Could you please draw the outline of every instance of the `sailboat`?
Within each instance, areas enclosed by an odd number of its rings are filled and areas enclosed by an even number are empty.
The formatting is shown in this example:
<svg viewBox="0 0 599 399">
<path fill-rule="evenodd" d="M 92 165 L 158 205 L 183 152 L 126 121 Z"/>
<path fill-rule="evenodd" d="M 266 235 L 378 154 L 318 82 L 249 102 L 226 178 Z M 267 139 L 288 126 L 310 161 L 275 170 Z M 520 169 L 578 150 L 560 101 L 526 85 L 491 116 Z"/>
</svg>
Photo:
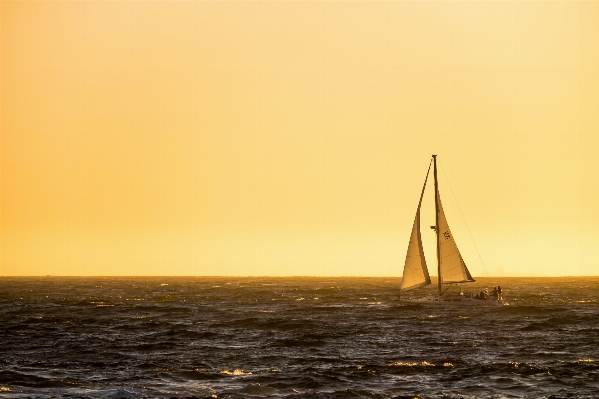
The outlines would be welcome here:
<svg viewBox="0 0 599 399">
<path fill-rule="evenodd" d="M 504 304 L 500 294 L 494 297 L 481 298 L 471 294 L 467 296 L 463 293 L 450 295 L 444 295 L 443 286 L 475 282 L 464 262 L 450 229 L 444 212 L 439 193 L 437 174 L 437 156 L 432 154 L 432 159 L 428 169 L 418 205 L 409 243 L 400 288 L 400 301 L 414 303 L 425 303 L 446 305 L 500 306 Z M 420 228 L 420 212 L 423 197 L 432 163 L 434 179 L 436 224 L 430 227 L 436 232 L 437 276 L 437 295 L 429 295 L 422 298 L 401 298 L 403 292 L 412 290 L 429 285 L 431 282 L 423 250 Z"/>
</svg>

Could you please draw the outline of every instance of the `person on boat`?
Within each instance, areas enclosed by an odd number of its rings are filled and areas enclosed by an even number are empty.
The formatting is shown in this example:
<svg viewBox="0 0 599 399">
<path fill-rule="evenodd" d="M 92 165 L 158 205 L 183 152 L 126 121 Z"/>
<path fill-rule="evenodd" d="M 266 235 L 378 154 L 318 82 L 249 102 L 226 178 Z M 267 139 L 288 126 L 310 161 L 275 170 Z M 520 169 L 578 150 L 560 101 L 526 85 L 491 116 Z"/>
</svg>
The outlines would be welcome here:
<svg viewBox="0 0 599 399">
<path fill-rule="evenodd" d="M 500 286 L 498 284 L 497 289 L 497 295 L 499 301 L 501 298 L 502 291 Z"/>
<path fill-rule="evenodd" d="M 479 295 L 480 295 L 480 299 L 483 300 L 485 300 L 486 299 L 485 294 L 484 290 L 483 292 L 482 290 Z"/>
<path fill-rule="evenodd" d="M 480 300 L 481 299 L 480 294 L 476 294 L 475 298 L 473 299 Z"/>
<path fill-rule="evenodd" d="M 495 288 L 494 286 L 493 291 L 491 294 L 492 297 L 498 297 L 498 291 L 496 286 Z"/>
</svg>

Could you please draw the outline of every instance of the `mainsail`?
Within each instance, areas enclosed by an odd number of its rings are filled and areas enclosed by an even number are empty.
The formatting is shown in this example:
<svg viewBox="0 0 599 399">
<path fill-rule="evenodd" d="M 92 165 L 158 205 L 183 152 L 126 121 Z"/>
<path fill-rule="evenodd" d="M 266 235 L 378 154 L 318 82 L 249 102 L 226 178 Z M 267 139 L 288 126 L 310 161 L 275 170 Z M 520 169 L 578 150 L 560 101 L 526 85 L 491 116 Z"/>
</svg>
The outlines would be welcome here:
<svg viewBox="0 0 599 399">
<path fill-rule="evenodd" d="M 408 248 L 403 274 L 400 291 L 404 291 L 417 288 L 431 284 L 430 276 L 429 275 L 423 250 L 420 231 L 420 210 L 423 196 L 430 169 L 430 164 L 427 173 L 422 191 L 415 218 Z"/>
<path fill-rule="evenodd" d="M 437 192 L 438 213 L 439 211 L 438 220 L 439 250 L 440 266 L 440 273 L 441 283 L 452 283 L 471 282 L 475 281 L 469 272 L 461 256 L 448 225 L 442 206 L 439 193 Z"/>
</svg>

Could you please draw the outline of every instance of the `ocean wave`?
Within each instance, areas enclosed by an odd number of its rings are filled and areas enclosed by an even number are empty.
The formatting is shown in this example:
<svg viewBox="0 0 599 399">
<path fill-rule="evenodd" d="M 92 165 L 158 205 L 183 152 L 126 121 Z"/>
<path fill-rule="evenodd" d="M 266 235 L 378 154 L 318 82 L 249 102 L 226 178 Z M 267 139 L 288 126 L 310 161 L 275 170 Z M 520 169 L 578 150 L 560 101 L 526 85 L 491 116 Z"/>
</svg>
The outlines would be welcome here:
<svg viewBox="0 0 599 399">
<path fill-rule="evenodd" d="M 62 387 L 76 385 L 78 382 L 71 379 L 53 378 L 43 377 L 38 375 L 13 371 L 7 370 L 0 370 L 0 384 L 11 386 L 10 385 L 40 388 L 49 388 Z"/>
</svg>

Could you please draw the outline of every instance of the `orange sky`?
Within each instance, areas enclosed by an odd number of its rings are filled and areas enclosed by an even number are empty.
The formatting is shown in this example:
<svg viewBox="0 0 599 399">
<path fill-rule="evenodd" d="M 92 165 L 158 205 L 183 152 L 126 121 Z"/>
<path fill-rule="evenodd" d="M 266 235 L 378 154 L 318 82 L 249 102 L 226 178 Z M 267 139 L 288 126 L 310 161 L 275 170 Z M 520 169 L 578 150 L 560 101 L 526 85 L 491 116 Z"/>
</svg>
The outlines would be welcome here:
<svg viewBox="0 0 599 399">
<path fill-rule="evenodd" d="M 455 238 L 473 277 L 516 275 L 599 275 L 599 267 L 599 125 L 599 2 L 564 2 L 240 1 L 1 1 L 1 275 L 325 275 L 400 276 L 420 192 L 431 154 L 438 154 L 441 197 Z M 423 206 L 423 240 L 431 274 L 435 273 L 433 200 L 429 186 Z"/>
</svg>

